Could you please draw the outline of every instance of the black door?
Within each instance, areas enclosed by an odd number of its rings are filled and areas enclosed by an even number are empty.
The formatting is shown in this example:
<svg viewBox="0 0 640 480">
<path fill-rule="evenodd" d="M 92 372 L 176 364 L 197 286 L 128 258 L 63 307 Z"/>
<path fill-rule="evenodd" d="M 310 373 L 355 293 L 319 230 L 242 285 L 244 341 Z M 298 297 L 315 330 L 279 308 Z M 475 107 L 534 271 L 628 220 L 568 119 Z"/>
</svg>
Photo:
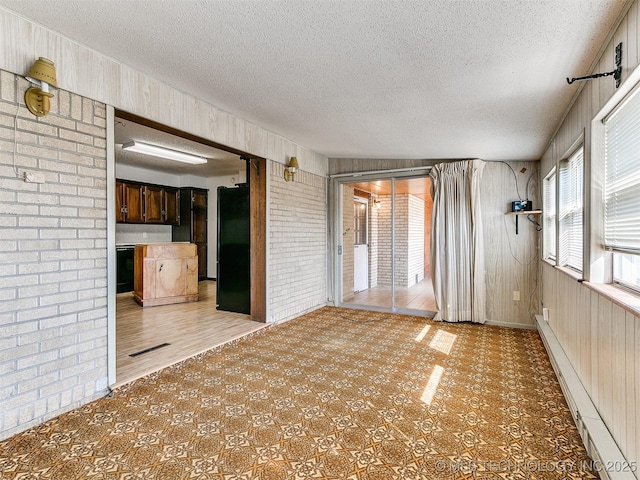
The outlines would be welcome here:
<svg viewBox="0 0 640 480">
<path fill-rule="evenodd" d="M 217 193 L 218 232 L 217 253 L 217 306 L 219 310 L 250 314 L 250 225 L 249 202 L 249 188 L 245 184 L 234 188 L 219 187 Z"/>
</svg>

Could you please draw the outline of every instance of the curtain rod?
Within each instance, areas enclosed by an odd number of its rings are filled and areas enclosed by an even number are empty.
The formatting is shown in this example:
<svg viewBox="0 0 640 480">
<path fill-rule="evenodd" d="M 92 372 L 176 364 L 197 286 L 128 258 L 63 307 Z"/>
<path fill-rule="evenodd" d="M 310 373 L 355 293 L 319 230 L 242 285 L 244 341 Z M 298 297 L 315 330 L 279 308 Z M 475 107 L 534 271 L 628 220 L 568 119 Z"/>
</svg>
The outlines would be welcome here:
<svg viewBox="0 0 640 480">
<path fill-rule="evenodd" d="M 408 172 L 426 170 L 430 170 L 433 166 L 421 166 L 419 167 L 410 167 L 398 169 L 378 170 L 374 171 L 354 172 L 329 175 L 329 178 L 354 177 L 383 174 L 396 173 Z"/>
</svg>

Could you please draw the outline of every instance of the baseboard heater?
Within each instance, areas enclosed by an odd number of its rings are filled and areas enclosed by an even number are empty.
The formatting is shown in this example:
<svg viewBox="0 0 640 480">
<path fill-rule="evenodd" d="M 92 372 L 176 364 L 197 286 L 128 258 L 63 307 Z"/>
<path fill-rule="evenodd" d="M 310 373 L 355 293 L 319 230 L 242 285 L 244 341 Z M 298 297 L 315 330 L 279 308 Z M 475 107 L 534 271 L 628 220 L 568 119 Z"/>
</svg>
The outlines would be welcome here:
<svg viewBox="0 0 640 480">
<path fill-rule="evenodd" d="M 623 455 L 592 402 L 551 328 L 541 315 L 536 315 L 538 329 L 567 402 L 588 454 L 592 460 L 594 468 L 603 480 L 637 480 L 635 474 L 630 471 L 628 463 Z"/>
</svg>

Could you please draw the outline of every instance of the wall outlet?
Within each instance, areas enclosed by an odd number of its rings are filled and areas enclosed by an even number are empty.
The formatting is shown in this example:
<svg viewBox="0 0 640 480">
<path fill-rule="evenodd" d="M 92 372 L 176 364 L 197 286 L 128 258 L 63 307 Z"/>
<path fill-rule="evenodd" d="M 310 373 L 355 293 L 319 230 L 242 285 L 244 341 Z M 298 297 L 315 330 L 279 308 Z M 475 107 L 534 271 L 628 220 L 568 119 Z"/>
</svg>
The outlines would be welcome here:
<svg viewBox="0 0 640 480">
<path fill-rule="evenodd" d="M 24 171 L 23 176 L 24 182 L 29 183 L 36 183 L 40 184 L 45 183 L 45 178 L 43 173 L 29 172 Z"/>
<path fill-rule="evenodd" d="M 147 233 L 145 232 L 142 233 L 142 238 L 146 238 L 145 239 L 147 238 Z"/>
<path fill-rule="evenodd" d="M 520 301 L 520 291 L 513 291 L 513 301 Z"/>
<path fill-rule="evenodd" d="M 547 324 L 549 321 L 549 310 L 548 308 L 544 308 L 542 309 L 543 317 L 544 320 Z"/>
</svg>

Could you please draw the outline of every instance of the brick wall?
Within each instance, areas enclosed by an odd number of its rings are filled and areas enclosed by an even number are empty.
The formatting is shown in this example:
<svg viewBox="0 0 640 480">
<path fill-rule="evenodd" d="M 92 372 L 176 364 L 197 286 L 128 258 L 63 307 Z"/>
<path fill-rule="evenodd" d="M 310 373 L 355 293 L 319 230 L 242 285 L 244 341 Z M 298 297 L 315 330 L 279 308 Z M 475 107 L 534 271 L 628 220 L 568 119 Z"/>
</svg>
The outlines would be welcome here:
<svg viewBox="0 0 640 480">
<path fill-rule="evenodd" d="M 299 170 L 295 175 L 295 182 L 284 182 L 284 165 L 274 162 L 270 162 L 269 195 L 269 246 L 268 269 L 269 322 L 277 322 L 287 320 L 304 313 L 326 305 L 327 247 L 326 243 L 327 213 L 327 179 L 323 177 Z"/>
<path fill-rule="evenodd" d="M 396 194 L 395 199 L 395 287 L 410 287 L 416 283 L 416 274 L 419 282 L 424 278 L 425 204 L 420 198 L 406 194 Z M 391 196 L 380 196 L 381 207 L 378 216 L 378 286 L 391 286 Z"/>
<path fill-rule="evenodd" d="M 38 120 L 23 106 L 16 108 L 29 84 L 22 78 L 1 70 L 0 80 L 0 439 L 8 436 L 84 403 L 107 391 L 107 339 L 106 150 L 105 105 L 56 89 L 50 114 Z M 44 183 L 26 183 L 21 179 L 24 170 L 44 176 Z"/>
</svg>

